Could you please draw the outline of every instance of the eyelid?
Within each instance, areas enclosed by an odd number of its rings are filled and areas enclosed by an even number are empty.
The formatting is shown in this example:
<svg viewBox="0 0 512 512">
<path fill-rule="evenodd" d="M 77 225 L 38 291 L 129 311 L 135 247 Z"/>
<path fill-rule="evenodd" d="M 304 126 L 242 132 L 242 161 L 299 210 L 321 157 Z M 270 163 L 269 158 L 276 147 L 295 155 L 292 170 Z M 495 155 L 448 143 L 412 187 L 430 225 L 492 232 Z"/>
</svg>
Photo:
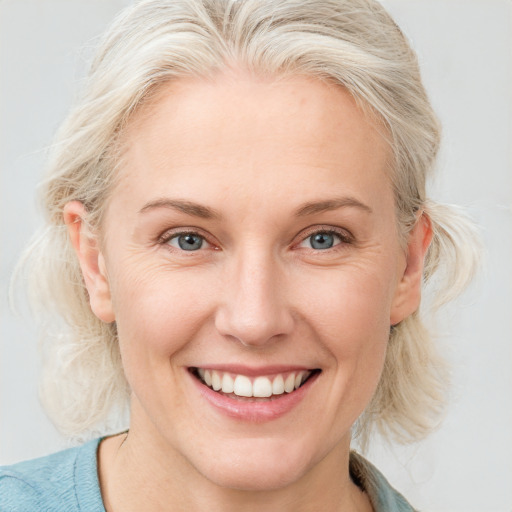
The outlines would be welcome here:
<svg viewBox="0 0 512 512">
<path fill-rule="evenodd" d="M 329 225 L 315 225 L 307 228 L 298 235 L 299 241 L 293 245 L 298 246 L 302 243 L 309 237 L 317 233 L 324 233 L 333 234 L 339 237 L 341 241 L 341 244 L 349 244 L 354 243 L 355 239 L 353 235 L 346 229 Z M 219 245 L 212 240 L 210 235 L 199 228 L 191 226 L 184 227 L 169 228 L 157 237 L 157 243 L 163 245 L 167 244 L 173 238 L 178 236 L 190 234 L 202 237 L 209 246 L 215 249 L 219 249 Z"/>
<path fill-rule="evenodd" d="M 165 231 L 159 236 L 157 240 L 158 244 L 163 245 L 168 244 L 170 240 L 176 237 L 186 235 L 195 235 L 201 237 L 210 247 L 217 248 L 217 244 L 214 243 L 209 235 L 199 228 L 193 227 L 179 227 L 175 228 L 172 228 Z"/>
<path fill-rule="evenodd" d="M 312 226 L 301 232 L 300 236 L 299 245 L 314 234 L 321 233 L 333 234 L 338 236 L 343 244 L 349 244 L 354 243 L 355 240 L 353 235 L 346 229 L 332 226 L 324 225 L 315 225 L 317 226 Z"/>
<path fill-rule="evenodd" d="M 209 249 L 211 245 L 203 236 L 196 233 L 179 233 L 170 237 L 166 243 L 166 245 L 171 247 L 176 250 L 180 251 L 184 251 L 188 253 L 191 252 L 199 252 L 200 250 Z M 192 250 L 193 249 L 187 250 L 180 246 L 180 238 L 190 236 L 191 236 L 195 239 L 200 239 L 200 247 L 196 249 Z"/>
</svg>

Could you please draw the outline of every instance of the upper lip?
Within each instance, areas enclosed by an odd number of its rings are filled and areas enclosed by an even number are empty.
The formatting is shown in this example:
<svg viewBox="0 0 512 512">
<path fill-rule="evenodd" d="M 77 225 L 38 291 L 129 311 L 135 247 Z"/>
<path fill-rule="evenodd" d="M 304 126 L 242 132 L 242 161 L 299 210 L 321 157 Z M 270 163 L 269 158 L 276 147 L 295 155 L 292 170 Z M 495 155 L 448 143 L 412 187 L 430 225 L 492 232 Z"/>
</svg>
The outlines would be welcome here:
<svg viewBox="0 0 512 512">
<path fill-rule="evenodd" d="M 311 371 L 318 368 L 301 365 L 276 365 L 254 366 L 250 366 L 238 364 L 217 364 L 203 363 L 189 368 L 198 368 L 207 369 L 236 374 L 244 375 L 249 377 L 264 376 L 290 372 L 305 371 Z"/>
</svg>

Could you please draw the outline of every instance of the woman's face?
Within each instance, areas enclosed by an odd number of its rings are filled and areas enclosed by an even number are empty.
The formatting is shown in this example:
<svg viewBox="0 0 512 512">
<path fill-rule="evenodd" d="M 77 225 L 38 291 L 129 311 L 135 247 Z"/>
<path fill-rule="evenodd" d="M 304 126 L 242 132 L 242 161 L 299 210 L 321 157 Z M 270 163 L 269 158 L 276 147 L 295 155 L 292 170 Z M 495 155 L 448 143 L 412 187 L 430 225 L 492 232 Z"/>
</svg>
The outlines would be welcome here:
<svg viewBox="0 0 512 512">
<path fill-rule="evenodd" d="M 106 211 L 101 252 L 91 253 L 85 272 L 93 309 L 104 321 L 116 321 L 125 373 L 132 390 L 132 433 L 144 446 L 166 456 L 170 462 L 223 486 L 248 489 L 278 488 L 309 474 L 321 475 L 347 459 L 351 427 L 373 395 L 382 370 L 390 327 L 416 308 L 418 298 L 408 282 L 408 259 L 397 235 L 392 188 L 386 170 L 390 155 L 385 141 L 344 89 L 303 77 L 272 82 L 232 72 L 209 82 L 189 79 L 168 84 L 131 120 L 125 135 L 121 174 Z"/>
</svg>

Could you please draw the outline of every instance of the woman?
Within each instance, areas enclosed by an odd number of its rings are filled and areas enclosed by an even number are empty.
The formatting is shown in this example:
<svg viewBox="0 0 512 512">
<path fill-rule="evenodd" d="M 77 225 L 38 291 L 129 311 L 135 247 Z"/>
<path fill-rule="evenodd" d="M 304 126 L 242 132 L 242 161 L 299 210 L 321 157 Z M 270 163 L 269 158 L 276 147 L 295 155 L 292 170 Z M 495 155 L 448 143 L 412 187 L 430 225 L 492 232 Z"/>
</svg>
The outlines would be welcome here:
<svg viewBox="0 0 512 512">
<path fill-rule="evenodd" d="M 439 304 L 460 290 L 473 272 L 473 233 L 470 224 L 453 211 L 427 200 L 424 183 L 433 166 L 439 142 L 438 125 L 421 83 L 415 57 L 397 26 L 377 3 L 367 0 L 298 2 L 197 0 L 140 1 L 116 20 L 100 46 L 82 99 L 60 131 L 43 192 L 49 226 L 30 249 L 34 280 L 41 300 L 56 307 L 69 327 L 48 344 L 47 407 L 64 430 L 74 435 L 107 427 L 129 402 L 129 429 L 121 434 L 100 438 L 72 450 L 3 469 L 0 475 L 0 509 L 4 510 L 291 510 L 362 511 L 413 510 L 374 467 L 349 449 L 354 434 L 364 446 L 373 429 L 402 442 L 423 437 L 437 424 L 445 382 L 443 367 L 420 317 L 419 308 L 422 283 L 443 266 L 436 299 Z"/>
</svg>

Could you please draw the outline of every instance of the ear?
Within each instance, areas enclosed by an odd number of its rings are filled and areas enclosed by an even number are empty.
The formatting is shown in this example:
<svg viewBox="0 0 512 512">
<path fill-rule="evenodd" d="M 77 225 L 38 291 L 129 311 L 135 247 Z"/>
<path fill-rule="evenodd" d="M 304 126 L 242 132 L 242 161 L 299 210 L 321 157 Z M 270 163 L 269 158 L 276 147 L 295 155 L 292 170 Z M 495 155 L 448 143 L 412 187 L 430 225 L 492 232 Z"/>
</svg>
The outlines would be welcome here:
<svg viewBox="0 0 512 512">
<path fill-rule="evenodd" d="M 115 319 L 111 298 L 110 287 L 106 270 L 105 261 L 96 237 L 91 231 L 86 222 L 88 212 L 80 201 L 72 201 L 65 205 L 63 215 L 70 239 L 77 256 L 88 293 L 92 311 L 99 319 L 107 323 L 112 323 Z"/>
<path fill-rule="evenodd" d="M 433 234 L 431 221 L 425 213 L 421 213 L 414 227 L 409 234 L 406 252 L 406 261 L 405 268 L 395 291 L 390 317 L 390 325 L 396 325 L 414 312 L 419 308 L 421 297 L 421 288 L 423 277 L 424 264 L 425 256 L 432 239 Z"/>
</svg>

